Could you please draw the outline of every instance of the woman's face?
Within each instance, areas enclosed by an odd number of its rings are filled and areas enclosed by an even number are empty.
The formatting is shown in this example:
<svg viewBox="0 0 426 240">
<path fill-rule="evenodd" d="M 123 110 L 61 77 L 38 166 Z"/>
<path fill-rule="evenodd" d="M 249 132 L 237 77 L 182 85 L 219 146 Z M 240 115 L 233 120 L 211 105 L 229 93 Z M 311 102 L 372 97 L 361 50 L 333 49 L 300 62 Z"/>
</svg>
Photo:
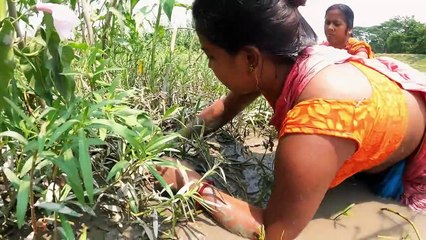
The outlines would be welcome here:
<svg viewBox="0 0 426 240">
<path fill-rule="evenodd" d="M 244 51 L 241 51 L 234 55 L 230 54 L 222 48 L 215 45 L 210 42 L 203 36 L 199 34 L 199 38 L 202 50 L 203 50 L 208 58 L 209 63 L 209 68 L 211 68 L 218 79 L 228 88 L 232 91 L 236 93 L 244 94 L 251 93 L 257 91 L 257 87 L 256 80 L 254 76 L 253 72 L 250 71 L 250 65 L 246 55 Z"/>
<path fill-rule="evenodd" d="M 327 12 L 325 17 L 324 28 L 324 32 L 330 45 L 336 48 L 344 48 L 346 45 L 346 43 L 349 38 L 351 34 L 345 21 L 344 15 L 342 14 L 340 10 L 336 9 Z"/>
</svg>

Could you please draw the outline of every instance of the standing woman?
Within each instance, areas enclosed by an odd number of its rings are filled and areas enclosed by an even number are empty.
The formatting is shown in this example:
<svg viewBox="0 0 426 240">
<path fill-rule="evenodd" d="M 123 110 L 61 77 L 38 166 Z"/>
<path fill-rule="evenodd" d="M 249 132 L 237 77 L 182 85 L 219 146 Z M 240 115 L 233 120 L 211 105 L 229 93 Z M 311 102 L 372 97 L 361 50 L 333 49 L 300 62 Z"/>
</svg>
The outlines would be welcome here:
<svg viewBox="0 0 426 240">
<path fill-rule="evenodd" d="M 363 41 L 358 40 L 352 37 L 353 33 L 354 14 L 351 8 L 344 4 L 334 4 L 327 9 L 326 12 L 324 26 L 324 31 L 328 41 L 322 44 L 327 45 L 340 49 L 346 49 L 350 54 L 359 56 L 367 58 L 373 58 L 374 54 L 369 44 Z"/>
<path fill-rule="evenodd" d="M 194 0 L 193 13 L 195 27 L 202 49 L 208 57 L 210 67 L 216 76 L 229 90 L 229 94 L 203 110 L 198 117 L 208 130 L 214 131 L 230 121 L 258 97 L 263 96 L 269 103 L 274 112 L 271 122 L 277 130 L 279 139 L 274 160 L 274 181 L 270 198 L 265 209 L 251 205 L 224 192 L 207 183 L 195 184 L 201 176 L 193 171 L 187 171 L 187 176 L 181 174 L 185 171 L 172 168 L 158 166 L 159 172 L 172 187 L 179 189 L 185 186 L 197 189 L 198 196 L 213 204 L 207 209 L 216 221 L 229 230 L 246 237 L 255 238 L 264 225 L 267 240 L 288 240 L 296 238 L 314 216 L 327 191 L 359 172 L 380 173 L 401 162 L 407 162 L 403 172 L 404 187 L 400 201 L 416 210 L 426 212 L 426 142 L 424 138 L 426 115 L 426 79 L 420 73 L 393 60 L 365 59 L 331 47 L 316 45 L 316 35 L 297 9 L 306 0 Z"/>
</svg>

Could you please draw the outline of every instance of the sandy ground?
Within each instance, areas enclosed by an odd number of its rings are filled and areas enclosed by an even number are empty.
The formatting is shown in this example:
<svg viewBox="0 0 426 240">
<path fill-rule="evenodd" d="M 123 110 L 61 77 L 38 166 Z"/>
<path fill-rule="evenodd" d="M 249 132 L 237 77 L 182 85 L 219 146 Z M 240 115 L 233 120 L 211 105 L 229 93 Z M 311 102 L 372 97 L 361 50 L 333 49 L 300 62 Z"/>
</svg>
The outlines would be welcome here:
<svg viewBox="0 0 426 240">
<path fill-rule="evenodd" d="M 315 217 L 309 224 L 297 239 L 304 240 L 328 240 L 332 239 L 347 240 L 392 239 L 417 239 L 416 235 L 411 225 L 406 221 L 400 217 L 392 213 L 386 212 L 382 212 L 380 208 L 388 208 L 398 212 L 413 221 L 421 235 L 422 239 L 426 239 L 426 215 L 417 214 L 393 201 L 388 201 L 380 199 L 369 192 L 366 186 L 352 182 L 347 182 L 333 190 L 329 191 Z M 195 239 L 213 240 L 220 239 L 244 239 L 228 232 L 215 224 L 212 220 L 205 216 L 201 216 L 198 222 L 189 224 L 181 228 L 179 232 L 179 239 L 186 239 L 190 240 Z M 329 219 L 353 203 L 355 203 L 354 207 L 349 211 L 349 215 L 341 217 L 336 221 Z"/>
<path fill-rule="evenodd" d="M 393 213 L 380 211 L 383 208 L 388 208 L 397 212 L 410 219 L 414 224 L 420 233 L 421 239 L 426 239 L 426 215 L 420 215 L 399 204 L 395 201 L 384 200 L 372 194 L 365 185 L 354 180 L 350 179 L 336 188 L 329 191 L 314 218 L 300 235 L 297 239 L 304 240 L 331 240 L 335 239 L 344 240 L 393 239 L 418 239 L 411 225 L 401 217 Z M 188 240 L 213 240 L 244 239 L 226 231 L 220 227 L 213 221 L 206 216 L 202 214 L 195 223 L 188 223 L 184 226 L 181 226 L 178 232 L 179 239 Z M 259 139 L 247 139 L 244 144 L 251 153 L 256 157 L 260 153 L 265 153 L 264 147 L 259 146 Z M 331 220 L 331 218 L 343 210 L 351 204 L 355 205 L 349 210 L 348 215 L 340 216 L 337 221 Z M 248 190 L 254 181 L 253 175 L 245 177 L 248 182 L 247 186 Z M 270 162 L 273 158 L 273 151 L 269 151 L 268 155 Z M 228 143 L 226 147 L 230 147 Z"/>
</svg>

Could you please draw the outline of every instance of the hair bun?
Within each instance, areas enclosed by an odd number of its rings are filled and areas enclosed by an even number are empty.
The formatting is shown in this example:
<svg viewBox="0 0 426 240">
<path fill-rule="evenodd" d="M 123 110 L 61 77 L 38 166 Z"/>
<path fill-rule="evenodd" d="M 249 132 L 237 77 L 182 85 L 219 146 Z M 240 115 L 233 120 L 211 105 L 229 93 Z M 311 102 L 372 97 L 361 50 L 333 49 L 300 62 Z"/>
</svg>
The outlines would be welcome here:
<svg viewBox="0 0 426 240">
<path fill-rule="evenodd" d="M 304 6 L 306 2 L 306 0 L 287 0 L 287 4 L 295 8 L 299 7 L 300 6 Z"/>
</svg>

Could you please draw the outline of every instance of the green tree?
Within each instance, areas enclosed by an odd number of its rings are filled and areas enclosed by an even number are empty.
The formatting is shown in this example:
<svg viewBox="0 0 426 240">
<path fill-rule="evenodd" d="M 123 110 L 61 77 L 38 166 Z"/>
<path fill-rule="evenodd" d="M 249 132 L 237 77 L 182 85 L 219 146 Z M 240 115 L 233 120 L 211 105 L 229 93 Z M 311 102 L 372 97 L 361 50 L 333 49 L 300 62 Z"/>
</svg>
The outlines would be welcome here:
<svg viewBox="0 0 426 240">
<path fill-rule="evenodd" d="M 370 27 L 356 27 L 354 30 L 354 36 L 370 43 L 375 52 L 392 53 L 416 53 L 418 54 L 426 52 L 426 24 L 416 21 L 413 16 L 410 17 L 395 17 L 379 25 Z"/>
</svg>

